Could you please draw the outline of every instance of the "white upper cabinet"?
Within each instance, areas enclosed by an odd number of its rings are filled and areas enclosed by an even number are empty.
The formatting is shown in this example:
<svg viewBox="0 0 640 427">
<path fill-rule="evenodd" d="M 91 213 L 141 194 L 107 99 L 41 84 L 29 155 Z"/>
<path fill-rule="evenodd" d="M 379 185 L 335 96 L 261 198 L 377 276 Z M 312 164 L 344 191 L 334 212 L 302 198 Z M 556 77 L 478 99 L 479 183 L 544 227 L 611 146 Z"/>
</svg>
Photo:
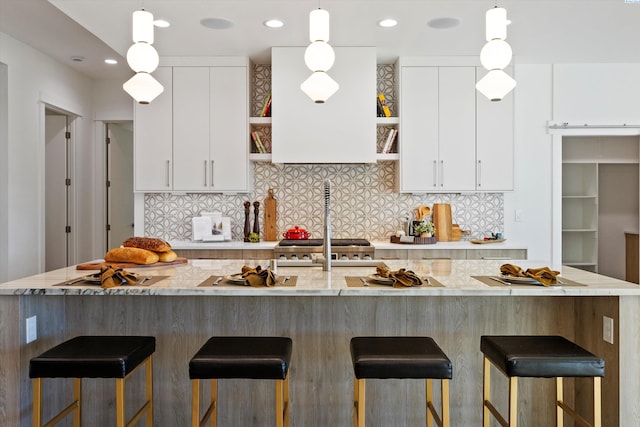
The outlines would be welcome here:
<svg viewBox="0 0 640 427">
<path fill-rule="evenodd" d="M 333 47 L 336 55 L 335 63 L 328 73 L 340 86 L 339 90 L 323 104 L 316 104 L 300 89 L 300 85 L 312 74 L 304 62 L 305 47 L 273 47 L 272 52 L 272 162 L 277 163 L 376 163 L 376 52 L 374 47 Z"/>
<path fill-rule="evenodd" d="M 514 189 L 514 94 L 513 90 L 500 101 L 494 102 L 487 99 L 484 95 L 477 93 L 476 114 L 476 147 L 477 169 L 477 191 L 510 191 Z M 481 79 L 488 72 L 482 68 L 477 68 L 477 80 Z M 508 74 L 513 75 L 512 69 L 507 69 Z"/>
<path fill-rule="evenodd" d="M 249 187 L 247 122 L 248 118 L 247 71 L 247 67 L 174 67 L 173 137 L 174 143 L 174 191 L 231 191 L 247 191 Z"/>
<path fill-rule="evenodd" d="M 475 187 L 475 67 L 465 67 L 404 66 L 400 65 L 400 192 L 431 192 L 472 191 Z"/>
<path fill-rule="evenodd" d="M 164 92 L 149 104 L 143 104 L 135 103 L 134 112 L 134 191 L 157 192 L 172 191 L 172 107 L 173 103 L 172 96 L 172 67 L 160 67 L 152 74 L 164 87 Z"/>
<path fill-rule="evenodd" d="M 162 64 L 153 75 L 164 87 L 164 92 L 148 105 L 136 104 L 134 127 L 134 162 L 135 192 L 248 192 L 252 185 L 248 152 L 248 59 L 236 57 L 186 58 L 162 58 Z"/>
<path fill-rule="evenodd" d="M 398 64 L 400 109 L 399 150 L 399 191 L 412 193 L 490 191 L 513 191 L 514 122 L 513 111 L 513 92 L 506 96 L 501 102 L 491 102 L 475 90 L 475 84 L 487 71 L 474 65 L 475 60 L 456 58 L 402 58 Z M 452 65 L 440 65 L 447 62 Z"/>
</svg>

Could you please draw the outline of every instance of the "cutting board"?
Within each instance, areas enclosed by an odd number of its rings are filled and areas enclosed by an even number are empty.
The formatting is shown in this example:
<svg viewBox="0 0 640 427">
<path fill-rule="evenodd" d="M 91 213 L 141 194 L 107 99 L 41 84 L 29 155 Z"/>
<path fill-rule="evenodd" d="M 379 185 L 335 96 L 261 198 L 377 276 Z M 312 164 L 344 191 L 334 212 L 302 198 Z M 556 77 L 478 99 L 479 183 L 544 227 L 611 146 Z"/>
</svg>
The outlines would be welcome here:
<svg viewBox="0 0 640 427">
<path fill-rule="evenodd" d="M 77 270 L 99 270 L 105 265 L 109 265 L 118 268 L 135 268 L 156 267 L 160 267 L 165 266 L 186 264 L 188 262 L 187 258 L 178 258 L 171 262 L 157 262 L 153 264 L 143 264 L 145 265 L 131 263 L 127 263 L 105 262 L 106 261 L 88 263 L 78 264 L 76 267 Z"/>
<path fill-rule="evenodd" d="M 451 205 L 449 204 L 434 204 L 432 211 L 432 218 L 435 228 L 435 235 L 438 242 L 447 242 L 453 240 L 452 222 Z"/>
<path fill-rule="evenodd" d="M 277 218 L 277 201 L 273 196 L 274 190 L 269 188 L 267 197 L 264 200 L 264 241 L 277 241 L 278 239 L 276 226 Z"/>
</svg>

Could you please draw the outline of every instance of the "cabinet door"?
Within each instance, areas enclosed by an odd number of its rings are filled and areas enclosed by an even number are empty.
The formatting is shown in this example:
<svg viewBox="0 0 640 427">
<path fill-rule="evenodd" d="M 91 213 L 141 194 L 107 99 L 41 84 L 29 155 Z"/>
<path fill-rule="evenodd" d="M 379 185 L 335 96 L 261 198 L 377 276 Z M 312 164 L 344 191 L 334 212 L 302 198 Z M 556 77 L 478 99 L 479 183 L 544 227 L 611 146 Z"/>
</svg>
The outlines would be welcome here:
<svg viewBox="0 0 640 427">
<path fill-rule="evenodd" d="M 174 191 L 206 191 L 210 189 L 211 176 L 209 146 L 209 80 L 209 67 L 174 67 L 173 126 Z"/>
<path fill-rule="evenodd" d="M 508 191 L 514 189 L 514 112 L 513 108 L 514 98 L 513 91 L 498 102 L 492 102 L 480 93 L 477 97 L 476 110 L 477 125 L 476 146 L 477 168 L 477 190 L 484 191 Z M 477 68 L 477 80 L 481 79 L 486 73 L 485 69 Z M 512 74 L 512 70 L 507 70 L 508 74 Z"/>
<path fill-rule="evenodd" d="M 439 150 L 438 191 L 475 191 L 475 179 L 476 175 L 475 154 L 476 121 L 475 116 L 476 93 L 475 86 L 475 67 L 439 67 Z"/>
<path fill-rule="evenodd" d="M 164 87 L 164 91 L 152 102 L 146 105 L 135 103 L 134 112 L 134 185 L 135 191 L 146 192 L 172 191 L 172 67 L 160 67 L 152 74 Z"/>
<path fill-rule="evenodd" d="M 216 67 L 210 69 L 210 147 L 211 189 L 215 191 L 248 191 L 249 186 L 248 139 L 248 112 L 247 67 Z"/>
<path fill-rule="evenodd" d="M 431 192 L 437 190 L 438 150 L 438 113 L 438 101 L 439 95 L 437 67 L 418 67 L 408 66 L 401 68 L 400 93 L 400 124 L 399 141 L 400 163 L 399 186 L 401 192 Z"/>
</svg>

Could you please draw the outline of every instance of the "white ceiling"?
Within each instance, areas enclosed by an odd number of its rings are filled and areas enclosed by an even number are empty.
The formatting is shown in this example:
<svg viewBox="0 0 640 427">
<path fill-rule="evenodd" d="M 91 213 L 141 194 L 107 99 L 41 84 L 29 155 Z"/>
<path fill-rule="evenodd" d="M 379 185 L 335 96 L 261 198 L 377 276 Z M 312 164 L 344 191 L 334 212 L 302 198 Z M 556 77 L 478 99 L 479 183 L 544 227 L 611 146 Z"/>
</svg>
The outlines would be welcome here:
<svg viewBox="0 0 640 427">
<path fill-rule="evenodd" d="M 154 45 L 161 56 L 247 55 L 256 63 L 269 63 L 270 46 L 304 46 L 308 44 L 308 12 L 319 6 L 329 11 L 331 16 L 331 45 L 336 46 L 376 46 L 380 62 L 391 62 L 399 56 L 478 55 L 484 43 L 484 12 L 497 4 L 494 0 L 0 0 L 0 30 L 96 78 L 120 78 L 131 74 L 123 58 L 131 43 L 131 13 L 144 7 L 158 18 L 168 19 L 172 25 L 167 29 L 156 29 Z M 505 8 L 512 23 L 509 27 L 507 40 L 513 48 L 515 63 L 613 62 L 640 62 L 640 4 L 625 4 L 623 0 L 498 0 L 497 5 Z M 230 30 L 211 30 L 200 25 L 200 19 L 214 17 L 226 18 L 236 23 Z M 456 17 L 462 22 L 458 27 L 437 31 L 426 24 L 429 20 L 441 17 Z M 385 17 L 394 17 L 400 22 L 396 28 L 382 29 L 375 23 Z M 275 17 L 285 21 L 285 27 L 275 30 L 262 26 L 264 20 Z M 105 57 L 119 55 L 121 65 L 109 68 L 101 62 Z M 78 63 L 69 60 L 74 55 L 85 56 L 85 61 Z"/>
</svg>

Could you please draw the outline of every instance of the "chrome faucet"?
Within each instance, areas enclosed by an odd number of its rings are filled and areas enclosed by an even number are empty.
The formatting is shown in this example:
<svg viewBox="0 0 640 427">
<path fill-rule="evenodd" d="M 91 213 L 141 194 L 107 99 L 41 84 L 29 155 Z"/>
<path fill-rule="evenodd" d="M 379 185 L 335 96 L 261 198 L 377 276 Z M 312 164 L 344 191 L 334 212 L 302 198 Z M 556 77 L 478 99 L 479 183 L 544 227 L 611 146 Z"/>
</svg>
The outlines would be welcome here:
<svg viewBox="0 0 640 427">
<path fill-rule="evenodd" d="M 323 271 L 331 271 L 331 226 L 330 201 L 331 183 L 328 179 L 324 181 L 324 197 L 325 201 L 324 224 L 324 230 L 323 253 L 324 257 L 323 266 Z"/>
</svg>

